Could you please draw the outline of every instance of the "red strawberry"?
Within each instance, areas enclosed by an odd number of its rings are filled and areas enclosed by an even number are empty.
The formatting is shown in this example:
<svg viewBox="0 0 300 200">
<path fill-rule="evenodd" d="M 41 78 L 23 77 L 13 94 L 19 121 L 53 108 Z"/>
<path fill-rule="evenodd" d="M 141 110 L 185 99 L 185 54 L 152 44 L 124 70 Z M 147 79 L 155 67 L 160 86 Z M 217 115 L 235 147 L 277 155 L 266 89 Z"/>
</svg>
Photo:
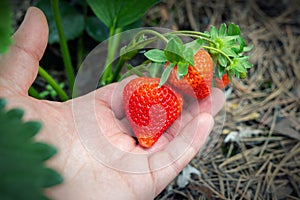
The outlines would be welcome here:
<svg viewBox="0 0 300 200">
<path fill-rule="evenodd" d="M 192 96 L 196 96 L 198 99 L 202 99 L 206 97 L 210 94 L 211 86 L 212 88 L 213 70 L 213 61 L 209 53 L 203 49 L 200 49 L 194 56 L 194 66 L 188 66 L 188 72 L 186 76 L 184 76 L 180 81 L 177 77 L 177 66 L 175 66 L 171 73 L 169 77 L 169 83 L 170 83 L 174 86 L 179 89 L 183 92 Z"/>
<path fill-rule="evenodd" d="M 221 77 L 223 78 L 216 78 L 215 81 L 216 87 L 220 89 L 224 89 L 230 82 L 230 79 L 227 74 L 225 74 Z"/>
<path fill-rule="evenodd" d="M 152 146 L 170 125 L 177 119 L 180 114 L 182 110 L 182 106 L 183 102 L 182 96 L 175 91 L 166 84 L 165 84 L 160 87 L 158 87 L 160 80 L 161 79 L 157 78 L 139 77 L 131 81 L 125 86 L 123 94 L 124 106 L 125 112 L 128 120 L 141 146 L 148 148 Z"/>
</svg>

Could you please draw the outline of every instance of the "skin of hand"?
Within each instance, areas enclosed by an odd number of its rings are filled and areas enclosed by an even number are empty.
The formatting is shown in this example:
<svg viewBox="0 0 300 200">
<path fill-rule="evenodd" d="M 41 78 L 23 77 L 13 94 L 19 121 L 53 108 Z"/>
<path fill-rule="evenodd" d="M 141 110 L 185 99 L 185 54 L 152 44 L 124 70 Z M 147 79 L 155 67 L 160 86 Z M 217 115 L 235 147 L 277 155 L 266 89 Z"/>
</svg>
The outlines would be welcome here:
<svg viewBox="0 0 300 200">
<path fill-rule="evenodd" d="M 64 177 L 64 182 L 57 186 L 44 190 L 47 196 L 54 199 L 154 199 L 180 172 L 197 153 L 203 145 L 213 126 L 214 121 L 212 116 L 216 114 L 224 105 L 224 94 L 219 90 L 213 90 L 211 100 L 204 101 L 199 104 L 192 103 L 183 111 L 180 129 L 176 137 L 164 137 L 150 150 L 142 149 L 129 134 L 125 134 L 118 124 L 122 124 L 124 120 L 124 111 L 118 110 L 122 103 L 122 98 L 116 98 L 115 91 L 119 83 L 111 84 L 88 94 L 62 103 L 51 101 L 35 99 L 29 96 L 27 91 L 37 76 L 39 61 L 42 57 L 47 44 L 48 34 L 48 26 L 45 16 L 38 8 L 30 7 L 27 12 L 23 22 L 13 36 L 14 42 L 9 51 L 0 58 L 0 97 L 6 99 L 8 103 L 8 108 L 19 107 L 25 110 L 25 120 L 37 120 L 43 123 L 43 128 L 36 138 L 37 140 L 49 143 L 57 148 L 58 152 L 47 164 L 59 172 Z M 99 114 L 98 126 L 102 128 L 103 133 L 113 145 L 129 152 L 142 152 L 153 151 L 142 164 L 148 167 L 149 173 L 129 173 L 114 169 L 98 161 L 87 151 L 79 137 L 73 113 L 72 107 L 75 103 L 84 107 L 92 95 L 95 100 L 95 113 Z M 181 157 L 162 169 L 154 171 L 150 170 L 163 160 L 172 159 L 172 149 L 182 146 L 188 147 Z M 185 140 L 190 137 L 191 132 L 197 132 L 191 144 Z M 193 106 L 202 107 L 201 112 L 196 112 Z M 88 113 L 82 112 L 82 119 L 88 118 Z M 171 148 L 161 148 L 169 144 Z M 121 159 L 126 159 L 126 152 Z M 88 119 L 85 126 L 89 126 Z M 106 117 L 102 117 L 104 112 Z M 172 128 L 168 131 L 172 132 Z"/>
</svg>

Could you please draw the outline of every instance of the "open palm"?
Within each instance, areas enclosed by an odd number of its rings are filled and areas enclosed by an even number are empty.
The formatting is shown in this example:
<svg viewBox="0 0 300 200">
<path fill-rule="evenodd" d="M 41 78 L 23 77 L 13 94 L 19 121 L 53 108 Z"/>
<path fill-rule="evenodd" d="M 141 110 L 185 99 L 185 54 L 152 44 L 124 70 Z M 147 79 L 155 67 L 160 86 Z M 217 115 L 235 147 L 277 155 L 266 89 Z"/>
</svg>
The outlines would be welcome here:
<svg viewBox="0 0 300 200">
<path fill-rule="evenodd" d="M 48 28 L 46 20 L 42 12 L 36 8 L 30 8 L 26 14 L 24 22 L 14 35 L 14 43 L 7 54 L 0 59 L 0 96 L 7 99 L 9 107 L 20 107 L 25 109 L 25 119 L 36 120 L 43 122 L 43 128 L 36 139 L 51 144 L 57 148 L 59 153 L 47 164 L 60 172 L 64 178 L 64 183 L 60 185 L 45 191 L 49 197 L 56 199 L 152 199 L 168 185 L 196 154 L 204 143 L 213 126 L 213 120 L 212 116 L 220 110 L 224 103 L 224 96 L 220 90 L 213 90 L 211 98 L 200 102 L 192 102 L 184 109 L 180 119 L 176 121 L 152 148 L 146 150 L 140 147 L 132 137 L 122 107 L 121 90 L 128 80 L 106 86 L 88 94 L 63 103 L 34 99 L 28 96 L 27 92 L 36 77 L 39 63 L 47 44 L 48 34 Z"/>
</svg>

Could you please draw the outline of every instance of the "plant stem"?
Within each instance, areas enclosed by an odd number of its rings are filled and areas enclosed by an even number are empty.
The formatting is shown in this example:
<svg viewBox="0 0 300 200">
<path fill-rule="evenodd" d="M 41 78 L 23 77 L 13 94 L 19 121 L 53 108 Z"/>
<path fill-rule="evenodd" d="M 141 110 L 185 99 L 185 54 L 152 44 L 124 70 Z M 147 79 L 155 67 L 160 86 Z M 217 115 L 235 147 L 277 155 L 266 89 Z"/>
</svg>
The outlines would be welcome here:
<svg viewBox="0 0 300 200">
<path fill-rule="evenodd" d="M 65 37 L 62 25 L 62 22 L 59 9 L 59 0 L 51 0 L 51 5 L 55 21 L 57 30 L 58 32 L 60 45 L 63 59 L 66 75 L 67 77 L 70 90 L 71 92 L 73 89 L 75 78 L 70 55 L 69 50 L 67 45 L 67 41 Z"/>
<path fill-rule="evenodd" d="M 78 40 L 77 47 L 77 71 L 78 71 L 82 63 L 83 59 L 84 55 L 83 57 L 84 51 L 83 38 L 83 34 L 82 32 Z M 82 12 L 85 26 L 86 26 L 87 16 L 87 5 L 86 1 L 81 2 L 83 3 L 82 8 L 83 11 Z"/>
<path fill-rule="evenodd" d="M 196 35 L 206 38 L 210 38 L 210 35 L 202 32 L 192 31 L 185 30 L 181 31 L 175 31 L 170 33 L 174 34 L 181 33 L 186 34 L 190 34 L 195 36 Z"/>
<path fill-rule="evenodd" d="M 136 38 L 137 38 L 141 35 L 145 34 L 149 34 L 154 35 L 161 39 L 167 43 L 169 40 L 162 34 L 156 31 L 150 30 L 143 30 L 139 32 L 133 37 Z"/>
<path fill-rule="evenodd" d="M 32 86 L 31 86 L 28 91 L 28 94 L 32 97 L 36 98 L 37 99 L 42 99 L 42 98 L 37 90 Z"/>
<path fill-rule="evenodd" d="M 112 63 L 115 57 L 119 43 L 120 39 L 120 36 L 118 35 L 122 30 L 122 28 L 115 28 L 114 26 L 110 28 L 110 36 L 108 40 L 108 52 L 106 61 L 105 65 L 105 69 L 102 77 L 100 81 L 101 86 L 102 85 L 105 85 L 111 83 L 114 75 L 113 76 Z"/>
<path fill-rule="evenodd" d="M 46 71 L 40 66 L 39 65 L 38 73 L 48 84 L 52 86 L 52 87 L 57 93 L 61 100 L 64 101 L 68 100 L 69 98 L 67 94 L 65 92 L 59 85 L 52 77 L 51 75 L 46 72 L 48 71 Z"/>
<path fill-rule="evenodd" d="M 223 52 L 223 51 L 213 47 L 207 46 L 203 46 L 203 48 L 215 51 L 221 54 L 231 63 L 232 63 L 232 61 L 228 56 L 228 55 Z"/>
<path fill-rule="evenodd" d="M 208 38 L 206 37 L 204 37 L 200 35 L 188 33 L 183 33 L 179 31 L 175 32 L 170 33 L 173 34 L 174 34 L 178 36 L 187 36 L 197 38 L 199 38 L 210 43 L 215 44 L 215 42 L 214 42 Z"/>
</svg>

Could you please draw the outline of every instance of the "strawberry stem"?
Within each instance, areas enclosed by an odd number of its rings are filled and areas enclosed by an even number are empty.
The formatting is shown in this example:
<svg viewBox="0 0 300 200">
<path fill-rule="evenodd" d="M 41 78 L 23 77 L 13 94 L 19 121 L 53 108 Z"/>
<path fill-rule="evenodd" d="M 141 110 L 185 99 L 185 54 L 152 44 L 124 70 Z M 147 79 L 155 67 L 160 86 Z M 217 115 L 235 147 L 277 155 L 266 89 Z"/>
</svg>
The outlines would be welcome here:
<svg viewBox="0 0 300 200">
<path fill-rule="evenodd" d="M 231 65 L 232 61 L 226 53 L 225 53 L 221 50 L 213 47 L 207 46 L 203 46 L 203 48 L 215 51 L 223 55 L 230 63 Z"/>
<path fill-rule="evenodd" d="M 148 34 L 154 35 L 161 39 L 167 43 L 169 40 L 162 34 L 156 31 L 150 30 L 143 30 L 141 31 L 134 36 L 134 38 L 138 38 L 143 35 Z"/>
</svg>

